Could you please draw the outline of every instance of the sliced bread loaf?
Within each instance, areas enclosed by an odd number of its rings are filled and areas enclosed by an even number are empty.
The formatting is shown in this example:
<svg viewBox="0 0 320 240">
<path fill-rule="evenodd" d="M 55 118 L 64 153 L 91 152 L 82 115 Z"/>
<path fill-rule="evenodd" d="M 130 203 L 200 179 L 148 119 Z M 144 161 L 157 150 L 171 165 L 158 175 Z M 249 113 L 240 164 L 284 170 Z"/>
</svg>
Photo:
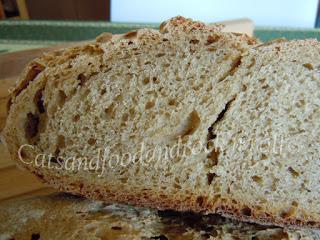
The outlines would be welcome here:
<svg viewBox="0 0 320 240">
<path fill-rule="evenodd" d="M 49 54 L 30 63 L 23 74 L 12 95 L 8 119 L 3 135 L 12 156 L 20 165 L 35 173 L 40 179 L 62 190 L 84 195 L 90 198 L 136 204 L 164 209 L 216 212 L 246 220 L 271 224 L 318 227 L 320 223 L 320 209 L 317 171 L 319 159 L 316 134 L 319 128 L 316 121 L 318 101 L 318 75 L 319 45 L 317 41 L 277 42 L 258 46 L 254 40 L 243 35 L 220 32 L 218 26 L 208 26 L 178 16 L 161 25 L 160 31 L 146 29 L 128 33 L 114 40 L 109 34 L 102 35 L 94 43 Z M 281 148 L 282 152 L 266 151 L 263 147 L 271 142 L 271 138 L 278 137 L 273 146 L 283 146 L 281 138 L 293 145 L 291 150 Z M 304 161 L 305 156 L 312 157 L 308 162 Z M 313 141 L 305 145 L 307 138 Z M 301 151 L 295 145 L 303 146 Z"/>
<path fill-rule="evenodd" d="M 213 172 L 218 181 L 214 182 L 220 190 L 222 201 L 220 206 L 221 212 L 235 214 L 247 219 L 269 219 L 278 224 L 306 225 L 319 227 L 320 219 L 320 150 L 319 146 L 320 124 L 320 75 L 319 71 L 320 45 L 317 40 L 309 40 L 287 41 L 283 40 L 258 46 L 250 49 L 242 59 L 233 80 L 242 84 L 241 89 L 221 120 L 212 127 L 213 143 L 219 155 Z"/>
<path fill-rule="evenodd" d="M 198 240 L 206 239 L 219 240 L 239 239 L 244 240 L 261 239 L 284 240 L 315 240 L 320 239 L 319 232 L 304 230 L 296 231 L 274 227 L 269 227 L 235 221 L 227 219 L 217 215 L 210 215 L 206 216 L 190 213 L 182 213 L 171 211 L 159 211 L 142 208 L 135 208 L 130 206 L 113 204 L 106 204 L 101 202 L 97 202 L 61 193 L 19 200 L 8 200 L 0 205 L 0 240 L 13 239 L 17 240 L 32 239 L 102 239 L 123 240 L 134 239 L 139 240 L 143 239 L 172 240 Z"/>
<path fill-rule="evenodd" d="M 62 190 L 85 195 L 92 198 L 98 198 L 167 208 L 204 210 L 197 199 L 207 191 L 210 159 L 205 152 L 192 156 L 177 154 L 171 158 L 156 151 L 164 151 L 178 144 L 194 146 L 201 144 L 206 145 L 210 137 L 209 129 L 229 101 L 234 98 L 236 91 L 223 81 L 237 66 L 242 53 L 256 41 L 243 35 L 220 32 L 220 26 L 209 26 L 179 17 L 161 25 L 160 31 L 148 29 L 127 33 L 121 38 L 113 39 L 109 33 L 99 36 L 96 42 L 48 54 L 32 62 L 27 66 L 12 95 L 7 122 L 3 135 L 12 156 L 19 164 L 37 174 L 40 178 Z M 86 159 L 92 163 L 91 169 L 84 170 Z M 71 165 L 79 160 L 84 162 L 80 167 Z M 155 158 L 145 154 L 155 150 Z M 35 159 L 44 159 L 43 164 L 36 164 Z M 70 161 L 73 156 L 76 161 Z"/>
</svg>

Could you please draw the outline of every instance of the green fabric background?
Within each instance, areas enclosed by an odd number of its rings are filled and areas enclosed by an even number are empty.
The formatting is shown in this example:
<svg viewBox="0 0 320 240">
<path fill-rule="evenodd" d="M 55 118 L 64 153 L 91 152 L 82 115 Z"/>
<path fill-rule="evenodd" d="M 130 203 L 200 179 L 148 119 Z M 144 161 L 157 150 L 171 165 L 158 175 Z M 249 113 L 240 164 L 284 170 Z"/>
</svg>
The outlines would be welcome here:
<svg viewBox="0 0 320 240">
<path fill-rule="evenodd" d="M 102 22 L 78 21 L 36 21 L 2 20 L 0 23 L 0 54 L 2 53 L 22 50 L 27 49 L 47 46 L 68 41 L 78 41 L 92 39 L 103 32 L 119 33 L 123 33 L 131 30 L 145 27 L 158 28 L 159 24 L 149 24 L 117 23 Z M 261 28 L 257 27 L 255 30 L 254 35 L 262 41 L 267 41 L 272 39 L 286 37 L 284 38 L 293 39 L 316 38 L 320 40 L 320 29 L 299 29 L 277 28 Z"/>
</svg>

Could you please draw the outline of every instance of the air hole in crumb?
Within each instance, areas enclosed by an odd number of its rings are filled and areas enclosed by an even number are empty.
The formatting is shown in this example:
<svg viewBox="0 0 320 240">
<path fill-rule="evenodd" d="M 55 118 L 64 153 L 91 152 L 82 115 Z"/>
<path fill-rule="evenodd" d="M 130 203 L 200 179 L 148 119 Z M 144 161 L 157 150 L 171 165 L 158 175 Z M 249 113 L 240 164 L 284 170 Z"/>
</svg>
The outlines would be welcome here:
<svg viewBox="0 0 320 240">
<path fill-rule="evenodd" d="M 105 114 L 105 117 L 108 118 L 112 118 L 114 114 L 113 108 L 114 108 L 113 102 L 111 105 L 104 110 Z"/>
<path fill-rule="evenodd" d="M 207 173 L 208 186 L 209 184 L 210 186 L 213 180 L 217 175 L 214 173 Z"/>
<path fill-rule="evenodd" d="M 135 113 L 135 109 L 133 108 L 132 107 L 129 111 L 130 117 L 134 117 Z"/>
<path fill-rule="evenodd" d="M 153 79 L 152 77 L 153 83 L 157 84 L 161 82 L 160 81 L 157 77 L 153 77 Z"/>
<path fill-rule="evenodd" d="M 289 167 L 288 170 L 294 178 L 298 177 L 300 174 L 295 170 L 291 167 Z"/>
<path fill-rule="evenodd" d="M 92 138 L 91 138 L 89 139 L 88 139 L 87 143 L 92 146 L 96 144 L 96 139 Z"/>
<path fill-rule="evenodd" d="M 84 85 L 87 79 L 87 77 L 82 73 L 80 73 L 77 77 L 78 82 L 79 80 L 79 85 L 82 86 Z"/>
<path fill-rule="evenodd" d="M 34 101 L 36 105 L 38 110 L 40 113 L 44 113 L 45 111 L 43 100 L 42 97 L 43 99 L 43 89 L 41 89 L 37 91 L 34 97 Z"/>
<path fill-rule="evenodd" d="M 256 206 L 256 208 L 258 211 L 262 210 L 262 207 L 260 206 Z"/>
<path fill-rule="evenodd" d="M 177 189 L 181 189 L 182 188 L 180 184 L 176 183 L 174 183 L 174 188 Z"/>
<path fill-rule="evenodd" d="M 242 57 L 239 57 L 235 59 L 231 66 L 231 67 L 229 71 L 229 75 L 232 76 L 233 76 L 240 65 L 241 63 Z"/>
<path fill-rule="evenodd" d="M 297 207 L 299 204 L 295 201 L 293 201 L 292 204 L 292 206 Z"/>
<path fill-rule="evenodd" d="M 201 121 L 198 112 L 195 110 L 189 114 L 187 121 L 187 124 L 183 132 L 182 136 L 190 135 L 194 133 L 198 128 L 200 124 Z"/>
<path fill-rule="evenodd" d="M 194 91 L 197 91 L 203 87 L 203 86 L 202 82 L 201 84 L 193 86 L 192 87 Z"/>
<path fill-rule="evenodd" d="M 31 236 L 31 240 L 39 240 L 40 238 L 40 234 L 38 233 L 33 233 Z"/>
<path fill-rule="evenodd" d="M 60 149 L 58 145 L 56 148 L 56 149 L 53 154 L 54 156 L 58 156 L 60 153 Z"/>
<path fill-rule="evenodd" d="M 60 160 L 59 162 L 60 158 L 61 157 L 51 156 L 50 155 L 49 162 L 52 163 L 56 164 L 60 163 Z"/>
<path fill-rule="evenodd" d="M 191 39 L 190 42 L 192 44 L 198 44 L 200 41 L 197 39 Z"/>
<path fill-rule="evenodd" d="M 65 147 L 65 137 L 62 135 L 58 135 L 57 140 L 57 148 L 60 149 Z"/>
<path fill-rule="evenodd" d="M 288 218 L 294 214 L 295 213 L 295 209 L 293 208 L 291 208 L 291 209 L 287 211 L 283 211 L 280 215 L 281 218 Z"/>
<path fill-rule="evenodd" d="M 25 128 L 25 135 L 28 140 L 30 140 L 36 136 L 38 132 L 39 122 L 39 116 L 30 112 L 30 113 L 27 114 L 27 120 Z"/>
<path fill-rule="evenodd" d="M 218 49 L 215 47 L 210 47 L 206 50 L 210 52 L 214 52 Z"/>
<path fill-rule="evenodd" d="M 111 229 L 116 230 L 122 230 L 122 227 L 116 226 L 112 226 Z"/>
<path fill-rule="evenodd" d="M 247 90 L 247 86 L 243 84 L 242 87 L 242 91 L 246 91 Z"/>
<path fill-rule="evenodd" d="M 117 95 L 114 99 L 114 101 L 119 102 L 123 100 L 123 98 L 121 94 Z"/>
<path fill-rule="evenodd" d="M 126 122 L 127 121 L 129 116 L 127 115 L 129 114 L 125 113 L 122 115 L 122 121 Z"/>
<path fill-rule="evenodd" d="M 120 178 L 120 181 L 123 183 L 127 183 L 128 179 L 129 178 Z"/>
<path fill-rule="evenodd" d="M 177 106 L 177 103 L 175 99 L 170 99 L 168 103 L 169 106 Z"/>
<path fill-rule="evenodd" d="M 269 158 L 264 154 L 261 155 L 261 160 L 267 160 Z"/>
<path fill-rule="evenodd" d="M 245 216 L 251 216 L 252 212 L 251 214 L 251 209 L 249 207 L 245 207 L 247 208 L 244 208 L 241 210 L 241 214 Z"/>
<path fill-rule="evenodd" d="M 307 68 L 309 70 L 313 70 L 314 69 L 312 64 L 308 63 L 305 63 L 304 65 L 303 63 L 303 67 Z"/>
<path fill-rule="evenodd" d="M 80 117 L 79 113 L 78 115 L 77 113 L 76 115 L 74 115 L 72 120 L 74 121 L 72 122 L 76 122 L 79 121 Z"/>
<path fill-rule="evenodd" d="M 104 88 L 100 91 L 100 95 L 104 95 L 106 93 L 106 89 Z"/>
<path fill-rule="evenodd" d="M 266 78 L 262 78 L 258 80 L 260 83 L 264 83 L 266 80 Z"/>
<path fill-rule="evenodd" d="M 104 71 L 105 73 L 111 71 L 112 69 L 112 67 L 106 67 Z M 103 67 L 105 66 L 103 65 L 99 65 Z"/>
<path fill-rule="evenodd" d="M 64 91 L 60 90 L 58 91 L 57 102 L 58 106 L 61 107 L 64 105 L 67 97 Z"/>
<path fill-rule="evenodd" d="M 213 149 L 207 156 L 208 159 L 210 160 L 211 166 L 216 166 L 218 164 L 218 160 L 219 156 L 220 153 L 218 149 Z"/>
<path fill-rule="evenodd" d="M 196 200 L 196 202 L 201 208 L 203 205 L 204 201 L 204 197 L 202 196 L 198 196 Z"/>
<path fill-rule="evenodd" d="M 260 184 L 264 181 L 263 180 L 261 177 L 254 175 L 256 176 L 253 176 L 251 177 L 253 181 L 259 184 Z"/>
<path fill-rule="evenodd" d="M 154 101 L 150 101 L 146 103 L 145 108 L 145 109 L 149 109 L 154 107 L 155 106 L 155 102 Z"/>
<path fill-rule="evenodd" d="M 300 107 L 305 105 L 305 101 L 302 99 L 298 101 L 297 106 Z"/>
<path fill-rule="evenodd" d="M 238 203 L 236 200 L 232 199 L 232 204 L 237 205 Z"/>
<path fill-rule="evenodd" d="M 149 77 L 145 77 L 143 80 L 143 84 L 146 85 L 150 82 L 150 81 Z"/>
<path fill-rule="evenodd" d="M 210 98 L 209 96 L 205 95 L 202 99 L 201 104 L 200 102 L 201 105 L 207 103 Z"/>
<path fill-rule="evenodd" d="M 156 57 L 160 57 L 165 56 L 165 53 L 160 53 L 156 54 Z"/>
<path fill-rule="evenodd" d="M 152 236 L 151 239 L 160 240 L 170 240 L 164 235 L 163 234 L 156 236 Z"/>
<path fill-rule="evenodd" d="M 314 221 L 307 221 L 307 223 L 306 224 L 310 226 L 315 226 L 317 223 Z"/>
<path fill-rule="evenodd" d="M 29 157 L 28 156 L 24 149 L 23 148 L 20 152 L 20 156 L 23 158 Z"/>
</svg>

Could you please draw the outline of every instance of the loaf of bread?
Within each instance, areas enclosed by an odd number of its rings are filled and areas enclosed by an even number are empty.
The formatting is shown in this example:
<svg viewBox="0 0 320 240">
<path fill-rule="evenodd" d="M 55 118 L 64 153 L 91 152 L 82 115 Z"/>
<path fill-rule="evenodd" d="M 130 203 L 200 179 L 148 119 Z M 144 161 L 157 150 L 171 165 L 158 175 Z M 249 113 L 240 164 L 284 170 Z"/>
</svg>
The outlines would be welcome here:
<svg viewBox="0 0 320 240">
<path fill-rule="evenodd" d="M 307 230 L 296 231 L 275 227 L 269 227 L 235 221 L 227 219 L 217 215 L 211 215 L 205 216 L 192 213 L 182 213 L 171 211 L 159 211 L 142 208 L 135 208 L 127 205 L 107 204 L 101 202 L 89 200 L 61 193 L 46 196 L 32 197 L 22 200 L 10 200 L 0 204 L 0 239 L 5 240 L 13 239 L 18 240 L 30 239 L 34 240 L 41 239 L 59 240 L 64 239 L 102 239 L 122 240 L 134 239 L 139 240 L 143 239 L 172 240 L 177 240 L 181 239 L 186 240 L 206 239 L 227 240 L 235 239 L 248 240 L 256 239 L 263 240 L 263 239 L 282 240 L 290 239 L 311 240 L 320 239 L 319 232 Z"/>
<path fill-rule="evenodd" d="M 146 206 L 161 209 L 217 213 L 244 220 L 267 224 L 312 227 L 320 227 L 319 148 L 319 69 L 320 49 L 317 40 L 279 41 L 260 45 L 253 39 L 241 34 L 222 33 L 219 26 L 209 26 L 180 17 L 176 17 L 161 25 L 159 30 L 144 29 L 129 33 L 115 39 L 109 34 L 100 35 L 96 41 L 85 45 L 50 53 L 30 63 L 23 72 L 11 96 L 8 119 L 3 134 L 12 157 L 18 164 L 34 173 L 43 181 L 61 190 L 95 199 Z"/>
</svg>

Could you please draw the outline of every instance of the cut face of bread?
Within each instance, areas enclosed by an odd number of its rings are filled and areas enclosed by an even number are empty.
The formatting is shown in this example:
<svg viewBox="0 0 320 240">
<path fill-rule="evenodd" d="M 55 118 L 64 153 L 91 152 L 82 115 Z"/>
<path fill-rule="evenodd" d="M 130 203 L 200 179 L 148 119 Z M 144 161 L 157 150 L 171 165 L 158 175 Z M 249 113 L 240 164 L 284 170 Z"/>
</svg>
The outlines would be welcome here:
<svg viewBox="0 0 320 240">
<path fill-rule="evenodd" d="M 285 229 L 278 227 L 270 227 L 240 222 L 233 220 L 227 219 L 217 215 L 210 215 L 206 216 L 190 213 L 182 213 L 171 211 L 159 211 L 142 208 L 135 208 L 127 205 L 109 204 L 89 200 L 61 193 L 38 197 L 33 197 L 22 200 L 10 200 L 0 204 L 0 239 L 14 239 L 18 240 L 25 239 L 110 239 L 116 240 L 139 239 L 183 240 L 204 239 L 220 240 L 221 239 L 241 239 L 245 240 L 258 239 L 287 240 L 315 240 L 320 238 L 317 232 L 305 230 L 296 231 Z"/>
<path fill-rule="evenodd" d="M 3 135 L 12 156 L 20 165 L 36 174 L 42 180 L 61 190 L 84 195 L 90 198 L 168 209 L 217 212 L 246 220 L 281 225 L 319 226 L 320 206 L 317 199 L 320 195 L 318 187 L 319 154 L 317 134 L 319 130 L 317 118 L 319 72 L 317 72 L 319 56 L 319 43 L 312 40 L 288 42 L 278 42 L 257 46 L 254 40 L 243 35 L 221 32 L 217 26 L 208 26 L 178 16 L 161 25 L 160 31 L 145 29 L 125 34 L 121 38 L 113 39 L 108 33 L 99 37 L 96 42 L 47 55 L 30 63 L 25 70 L 12 95 L 8 119 Z M 268 151 L 262 148 L 274 137 L 278 137 L 274 145 L 290 143 L 292 150 L 284 149 L 280 152 Z M 286 143 L 279 142 L 282 137 Z M 306 139 L 313 140 L 306 144 Z"/>
<path fill-rule="evenodd" d="M 257 219 L 272 218 L 277 223 L 305 224 L 311 226 L 319 226 L 320 199 L 320 151 L 319 147 L 320 139 L 320 83 L 319 74 L 320 44 L 315 40 L 284 41 L 253 47 L 241 60 L 241 64 L 234 76 L 234 81 L 242 83 L 241 89 L 221 120 L 214 125 L 211 133 L 216 137 L 213 141 L 219 155 L 218 160 L 213 172 L 217 178 L 221 191 L 221 212 L 232 214 L 236 213 L 246 219 L 253 218 Z"/>
<path fill-rule="evenodd" d="M 161 208 L 193 209 L 199 211 L 205 209 L 200 198 L 209 194 L 208 178 L 214 161 L 210 151 L 201 151 L 197 154 L 191 154 L 188 148 L 183 152 L 174 146 L 182 145 L 194 149 L 207 146 L 210 139 L 210 128 L 229 101 L 233 99 L 237 91 L 233 85 L 226 84 L 226 78 L 234 73 L 242 53 L 256 41 L 243 35 L 220 32 L 220 26 L 209 26 L 179 17 L 161 25 L 160 31 L 145 29 L 125 34 L 121 38 L 113 39 L 107 34 L 97 38 L 97 42 L 49 54 L 30 63 L 22 75 L 12 96 L 7 125 L 3 134 L 13 158 L 47 182 L 63 190 L 85 195 L 92 198 L 149 205 Z M 212 195 L 210 199 L 214 203 L 216 196 Z"/>
</svg>

